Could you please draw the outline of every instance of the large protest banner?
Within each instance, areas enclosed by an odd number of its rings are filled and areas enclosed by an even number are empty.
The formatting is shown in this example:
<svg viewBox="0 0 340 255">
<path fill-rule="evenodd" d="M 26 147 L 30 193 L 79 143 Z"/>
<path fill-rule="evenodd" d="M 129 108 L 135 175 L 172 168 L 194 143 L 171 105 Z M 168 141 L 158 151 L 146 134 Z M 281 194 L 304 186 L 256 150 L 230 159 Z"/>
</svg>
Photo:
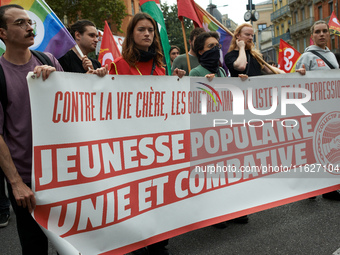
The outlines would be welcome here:
<svg viewBox="0 0 340 255">
<path fill-rule="evenodd" d="M 122 254 L 170 237 L 219 222 L 320 194 L 340 188 L 338 164 L 340 160 L 340 111 L 339 107 L 340 89 L 339 70 L 326 72 L 309 72 L 305 77 L 298 74 L 275 75 L 251 78 L 244 82 L 236 78 L 216 78 L 210 83 L 204 78 L 196 78 L 120 76 L 108 76 L 101 78 L 94 75 L 63 73 L 53 73 L 45 83 L 28 75 L 32 113 L 34 160 L 32 182 L 37 201 L 34 217 L 44 229 L 61 254 Z"/>
</svg>

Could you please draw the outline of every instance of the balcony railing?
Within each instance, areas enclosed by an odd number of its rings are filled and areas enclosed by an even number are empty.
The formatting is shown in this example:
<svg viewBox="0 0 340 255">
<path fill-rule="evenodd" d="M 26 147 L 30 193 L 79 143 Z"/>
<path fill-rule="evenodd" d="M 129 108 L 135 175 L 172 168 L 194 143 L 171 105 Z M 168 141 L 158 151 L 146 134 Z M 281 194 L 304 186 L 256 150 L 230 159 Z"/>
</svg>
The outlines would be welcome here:
<svg viewBox="0 0 340 255">
<path fill-rule="evenodd" d="M 313 25 L 314 21 L 314 17 L 309 17 L 311 18 L 308 18 L 302 21 L 292 25 L 290 28 L 290 33 L 294 33 L 305 29 L 308 29 Z"/>
<path fill-rule="evenodd" d="M 272 45 L 276 45 L 280 43 L 280 39 L 284 39 L 282 40 L 287 41 L 291 39 L 290 32 L 288 32 L 286 33 L 276 37 L 272 38 Z"/>
<path fill-rule="evenodd" d="M 277 10 L 271 14 L 271 21 L 275 20 L 282 16 L 286 14 L 287 15 L 291 14 L 290 13 L 290 9 L 288 5 L 285 5 L 285 6 Z"/>
</svg>

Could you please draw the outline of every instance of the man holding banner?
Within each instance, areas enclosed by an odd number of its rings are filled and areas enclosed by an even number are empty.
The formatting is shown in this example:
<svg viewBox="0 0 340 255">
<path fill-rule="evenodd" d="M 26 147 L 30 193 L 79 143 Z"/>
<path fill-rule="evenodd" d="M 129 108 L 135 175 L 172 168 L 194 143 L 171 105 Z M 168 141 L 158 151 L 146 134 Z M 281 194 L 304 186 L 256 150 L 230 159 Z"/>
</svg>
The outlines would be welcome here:
<svg viewBox="0 0 340 255">
<path fill-rule="evenodd" d="M 198 27 L 198 28 L 193 29 L 190 34 L 189 42 L 190 46 L 190 49 L 188 53 L 190 64 L 191 70 L 199 65 L 198 59 L 193 49 L 194 49 L 194 44 L 196 37 L 200 34 L 204 32 L 203 28 Z M 187 61 L 186 54 L 181 54 L 174 60 L 171 71 L 173 73 L 176 68 L 181 69 L 186 71 L 186 76 L 189 76 L 189 71 Z"/>
<path fill-rule="evenodd" d="M 75 40 L 78 45 L 74 47 L 69 51 L 62 57 L 58 59 L 64 71 L 69 72 L 86 73 L 90 70 L 95 70 L 97 75 L 101 77 L 106 75 L 108 71 L 107 66 L 102 68 L 100 62 L 95 59 L 89 58 L 88 54 L 95 51 L 98 41 L 98 33 L 94 23 L 88 20 L 79 20 L 72 25 L 70 29 L 70 33 Z"/>
<path fill-rule="evenodd" d="M 7 95 L 7 104 L 2 100 L 2 104 L 0 104 L 0 165 L 9 183 L 8 188 L 11 202 L 16 215 L 18 231 L 23 254 L 48 254 L 48 244 L 46 236 L 35 221 L 30 214 L 36 205 L 35 197 L 31 189 L 32 155 L 32 135 L 30 102 L 26 77 L 29 71 L 34 71 L 38 79 L 41 75 L 43 80 L 47 79 L 52 72 L 57 70 L 62 72 L 62 68 L 56 59 L 49 52 L 44 56 L 55 66 L 43 65 L 39 58 L 32 54 L 28 47 L 34 44 L 34 39 L 35 35 L 33 31 L 34 23 L 29 17 L 27 13 L 20 5 L 13 5 L 0 6 L 0 37 L 4 42 L 6 46 L 6 50 L 0 61 L 3 71 L 2 76 L 7 84 L 7 89 L 3 90 L 1 94 L 2 98 Z"/>
<path fill-rule="evenodd" d="M 241 75 L 255 76 L 262 75 L 262 71 L 267 74 L 276 73 L 284 73 L 283 71 L 275 67 L 269 67 L 269 65 L 264 62 L 260 53 L 258 53 L 255 49 L 253 41 L 254 31 L 251 25 L 247 23 L 244 23 L 236 28 L 231 43 L 228 53 L 225 56 L 225 62 L 230 72 L 232 77 L 237 77 Z"/>
</svg>

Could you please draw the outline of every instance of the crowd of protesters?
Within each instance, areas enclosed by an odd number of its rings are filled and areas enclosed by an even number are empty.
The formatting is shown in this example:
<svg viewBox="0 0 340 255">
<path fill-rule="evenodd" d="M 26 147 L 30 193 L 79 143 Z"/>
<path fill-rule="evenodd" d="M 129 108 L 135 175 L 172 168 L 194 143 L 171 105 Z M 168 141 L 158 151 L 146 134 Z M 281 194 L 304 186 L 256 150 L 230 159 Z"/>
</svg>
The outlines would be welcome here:
<svg viewBox="0 0 340 255">
<path fill-rule="evenodd" d="M 6 227 L 10 218 L 9 200 L 16 215 L 18 231 L 23 254 L 47 254 L 47 238 L 30 214 L 36 205 L 35 195 L 31 189 L 32 155 L 32 134 L 30 105 L 26 77 L 28 71 L 34 71 L 37 77 L 46 80 L 53 71 L 62 71 L 95 74 L 102 77 L 108 74 L 117 75 L 165 75 L 164 60 L 164 54 L 170 54 L 172 74 L 181 78 L 185 75 L 206 77 L 210 80 L 216 77 L 239 77 L 243 80 L 251 76 L 284 72 L 276 67 L 264 62 L 261 54 L 255 50 L 253 41 L 254 31 L 251 25 L 246 23 L 241 25 L 235 30 L 229 52 L 223 57 L 230 74 L 220 66 L 220 54 L 219 35 L 215 32 L 206 32 L 201 28 L 196 28 L 191 32 L 189 40 L 190 48 L 189 53 L 180 55 L 180 48 L 172 45 L 169 52 L 163 53 L 155 22 L 147 13 L 137 13 L 131 20 L 127 29 L 122 51 L 122 56 L 114 60 L 111 65 L 102 67 L 98 61 L 89 57 L 89 53 L 94 51 L 98 42 L 98 33 L 96 27 L 91 21 L 83 20 L 78 21 L 72 25 L 70 31 L 77 45 L 58 60 L 51 54 L 47 53 L 43 54 L 48 60 L 46 64 L 28 48 L 34 44 L 33 22 L 29 17 L 26 11 L 19 5 L 6 5 L 0 7 L 0 37 L 6 46 L 6 51 L 0 59 L 0 63 L 7 86 L 7 105 L 2 101 L 0 105 L 0 179 L 0 227 Z M 330 37 L 328 25 L 324 22 L 318 21 L 311 27 L 311 36 L 315 45 L 307 48 L 297 64 L 297 71 L 303 75 L 306 71 L 334 69 L 339 67 L 336 56 L 326 47 Z M 165 255 L 170 253 L 166 247 L 168 240 L 164 240 L 133 252 L 134 254 Z M 324 198 L 340 201 L 339 191 L 323 194 Z M 248 223 L 248 218 L 241 217 L 240 223 Z M 6 196 L 4 179 L 6 179 L 8 191 Z"/>
</svg>

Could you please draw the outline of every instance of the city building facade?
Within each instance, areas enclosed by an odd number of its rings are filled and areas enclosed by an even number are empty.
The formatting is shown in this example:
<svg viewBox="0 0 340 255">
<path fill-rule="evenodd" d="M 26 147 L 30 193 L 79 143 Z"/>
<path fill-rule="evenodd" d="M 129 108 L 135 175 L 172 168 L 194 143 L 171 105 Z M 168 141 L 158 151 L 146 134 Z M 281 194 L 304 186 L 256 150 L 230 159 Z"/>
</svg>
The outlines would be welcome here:
<svg viewBox="0 0 340 255">
<path fill-rule="evenodd" d="M 273 9 L 273 13 L 271 15 L 271 20 L 273 24 L 273 33 L 274 35 L 272 39 L 273 48 L 274 47 L 276 52 L 276 56 L 278 57 L 279 47 L 280 41 L 281 39 L 292 45 L 293 45 L 293 41 L 291 37 L 290 28 L 292 24 L 292 19 L 290 10 L 290 6 L 288 4 L 288 0 L 272 0 Z"/>
</svg>

